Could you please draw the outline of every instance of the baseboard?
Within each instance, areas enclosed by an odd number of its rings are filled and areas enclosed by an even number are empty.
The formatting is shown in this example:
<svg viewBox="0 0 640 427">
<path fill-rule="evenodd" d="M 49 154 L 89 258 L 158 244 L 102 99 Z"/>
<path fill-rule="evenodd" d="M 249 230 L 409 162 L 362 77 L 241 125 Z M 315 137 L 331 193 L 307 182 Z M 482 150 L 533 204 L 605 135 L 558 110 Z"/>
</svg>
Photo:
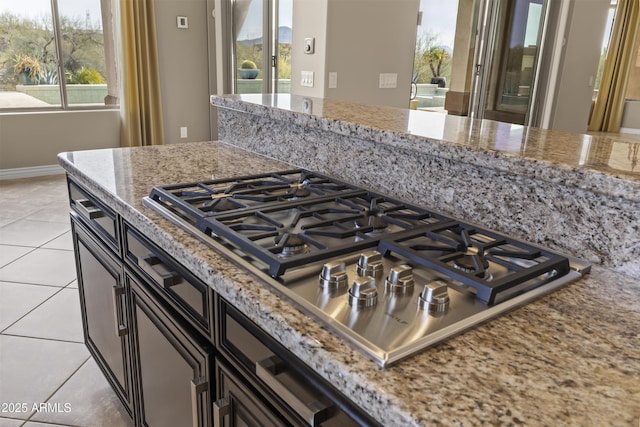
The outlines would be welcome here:
<svg viewBox="0 0 640 427">
<path fill-rule="evenodd" d="M 620 128 L 620 133 L 638 134 L 640 134 L 640 129 L 632 128 Z"/>
<path fill-rule="evenodd" d="M 50 165 L 31 167 L 20 168 L 4 169 L 0 169 L 0 180 L 4 180 L 26 178 L 51 175 L 56 175 L 65 173 L 64 169 L 61 166 L 53 164 L 55 165 Z"/>
</svg>

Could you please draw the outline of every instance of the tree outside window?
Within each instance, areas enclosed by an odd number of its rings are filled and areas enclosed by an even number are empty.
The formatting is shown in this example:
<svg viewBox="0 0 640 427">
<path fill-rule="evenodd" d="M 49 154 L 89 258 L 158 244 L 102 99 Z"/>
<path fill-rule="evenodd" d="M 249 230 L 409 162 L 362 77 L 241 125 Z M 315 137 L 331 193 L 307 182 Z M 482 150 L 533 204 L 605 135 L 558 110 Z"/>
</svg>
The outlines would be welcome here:
<svg viewBox="0 0 640 427">
<path fill-rule="evenodd" d="M 113 51 L 113 26 L 109 14 L 100 8 L 110 7 L 110 0 L 31 0 L 27 2 L 0 0 L 0 108 L 54 108 L 95 107 L 117 103 L 117 82 L 115 70 L 115 55 Z M 109 20 L 103 23 L 103 16 Z"/>
</svg>

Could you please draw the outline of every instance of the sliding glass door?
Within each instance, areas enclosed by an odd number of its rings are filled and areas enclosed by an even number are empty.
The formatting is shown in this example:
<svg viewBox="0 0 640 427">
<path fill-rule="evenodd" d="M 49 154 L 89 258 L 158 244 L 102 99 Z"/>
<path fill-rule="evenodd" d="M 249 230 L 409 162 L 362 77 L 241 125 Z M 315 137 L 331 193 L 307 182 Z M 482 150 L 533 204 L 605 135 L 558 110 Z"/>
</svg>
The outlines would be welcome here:
<svg viewBox="0 0 640 427">
<path fill-rule="evenodd" d="M 545 4 L 543 0 L 486 0 L 481 4 L 479 22 L 479 37 L 476 47 L 476 74 L 474 80 L 471 109 L 474 117 L 526 125 L 534 95 L 538 60 L 540 52 Z"/>
<path fill-rule="evenodd" d="M 221 27 L 216 35 L 223 40 L 218 46 L 218 62 L 223 66 L 218 68 L 219 77 L 218 85 L 224 89 L 218 93 L 262 93 L 289 92 L 291 37 L 293 0 L 221 0 L 219 10 L 221 19 L 215 23 Z"/>
</svg>

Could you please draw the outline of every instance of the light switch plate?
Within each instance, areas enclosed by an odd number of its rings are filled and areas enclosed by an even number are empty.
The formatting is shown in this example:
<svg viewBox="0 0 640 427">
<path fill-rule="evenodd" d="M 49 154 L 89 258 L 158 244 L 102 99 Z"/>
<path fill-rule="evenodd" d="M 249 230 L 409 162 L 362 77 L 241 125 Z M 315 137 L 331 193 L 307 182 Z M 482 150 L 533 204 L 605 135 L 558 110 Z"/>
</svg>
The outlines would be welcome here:
<svg viewBox="0 0 640 427">
<path fill-rule="evenodd" d="M 187 29 L 188 27 L 188 17 L 184 16 L 177 16 L 177 28 L 182 29 Z"/>
<path fill-rule="evenodd" d="M 315 50 L 315 38 L 305 38 L 304 41 L 304 53 L 307 54 L 313 54 Z"/>
<path fill-rule="evenodd" d="M 306 87 L 314 87 L 314 72 L 312 71 L 301 71 L 301 86 Z"/>
</svg>

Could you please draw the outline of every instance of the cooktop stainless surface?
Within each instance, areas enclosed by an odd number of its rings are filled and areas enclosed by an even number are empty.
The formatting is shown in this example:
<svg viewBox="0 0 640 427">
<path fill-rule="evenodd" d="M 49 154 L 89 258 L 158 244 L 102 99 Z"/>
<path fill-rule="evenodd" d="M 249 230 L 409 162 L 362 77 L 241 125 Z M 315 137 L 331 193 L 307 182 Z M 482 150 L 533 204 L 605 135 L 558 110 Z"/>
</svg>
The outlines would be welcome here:
<svg viewBox="0 0 640 427">
<path fill-rule="evenodd" d="M 588 264 L 522 241 L 310 171 L 296 169 L 271 173 L 155 187 L 143 203 L 185 229 L 213 248 L 264 279 L 268 284 L 350 342 L 381 366 L 386 366 L 508 310 L 520 306 L 581 277 L 590 270 Z"/>
</svg>

